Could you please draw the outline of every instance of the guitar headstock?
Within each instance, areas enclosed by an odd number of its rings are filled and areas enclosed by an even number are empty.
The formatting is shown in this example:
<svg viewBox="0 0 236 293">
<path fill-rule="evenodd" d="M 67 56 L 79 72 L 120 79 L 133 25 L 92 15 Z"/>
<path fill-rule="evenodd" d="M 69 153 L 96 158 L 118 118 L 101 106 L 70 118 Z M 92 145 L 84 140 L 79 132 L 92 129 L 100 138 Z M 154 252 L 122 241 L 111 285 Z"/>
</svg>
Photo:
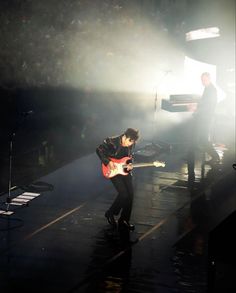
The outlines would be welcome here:
<svg viewBox="0 0 236 293">
<path fill-rule="evenodd" d="M 165 162 L 158 161 L 154 161 L 153 164 L 155 167 L 165 167 Z"/>
</svg>

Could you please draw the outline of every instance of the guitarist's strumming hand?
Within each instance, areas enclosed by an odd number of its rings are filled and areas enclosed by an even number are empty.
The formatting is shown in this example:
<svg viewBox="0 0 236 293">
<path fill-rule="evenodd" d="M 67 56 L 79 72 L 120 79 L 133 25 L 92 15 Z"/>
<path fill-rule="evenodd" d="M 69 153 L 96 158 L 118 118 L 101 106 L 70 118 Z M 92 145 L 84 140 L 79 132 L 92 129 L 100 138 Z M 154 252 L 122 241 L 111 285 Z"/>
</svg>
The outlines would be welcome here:
<svg viewBox="0 0 236 293">
<path fill-rule="evenodd" d="M 127 171 L 131 171 L 133 168 L 133 167 L 132 163 L 129 163 L 126 168 L 127 168 Z"/>
</svg>

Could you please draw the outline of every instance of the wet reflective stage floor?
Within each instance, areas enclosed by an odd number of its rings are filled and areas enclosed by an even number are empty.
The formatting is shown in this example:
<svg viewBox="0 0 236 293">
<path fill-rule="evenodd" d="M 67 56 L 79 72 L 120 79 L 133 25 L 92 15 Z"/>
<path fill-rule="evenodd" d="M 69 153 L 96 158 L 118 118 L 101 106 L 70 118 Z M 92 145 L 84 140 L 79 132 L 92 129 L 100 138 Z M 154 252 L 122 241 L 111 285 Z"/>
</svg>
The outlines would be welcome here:
<svg viewBox="0 0 236 293">
<path fill-rule="evenodd" d="M 119 231 L 109 226 L 104 215 L 114 198 L 115 194 L 111 183 L 102 176 L 100 162 L 94 153 L 82 157 L 34 182 L 30 186 L 16 187 L 11 194 L 11 203 L 7 209 L 14 214 L 0 216 L 0 292 L 54 292 L 61 293 L 84 292 L 162 292 L 236 292 L 234 283 L 235 269 L 235 252 L 232 246 L 235 229 L 235 213 L 236 208 L 235 183 L 235 172 L 232 167 L 233 156 L 225 156 L 221 166 L 215 170 L 205 165 L 205 178 L 200 178 L 203 174 L 200 164 L 196 165 L 196 175 L 195 184 L 188 183 L 187 169 L 184 154 L 180 150 L 167 154 L 163 154 L 157 158 L 166 162 L 166 166 L 162 168 L 155 167 L 135 169 L 133 173 L 134 178 L 135 196 L 132 214 L 132 221 L 136 228 L 134 232 Z M 216 228 L 233 214 L 232 221 L 223 230 L 229 234 L 216 233 Z M 6 195 L 1 197 L 2 204 L 1 209 L 6 209 Z M 219 245 L 221 249 L 221 256 L 217 253 Z"/>
</svg>

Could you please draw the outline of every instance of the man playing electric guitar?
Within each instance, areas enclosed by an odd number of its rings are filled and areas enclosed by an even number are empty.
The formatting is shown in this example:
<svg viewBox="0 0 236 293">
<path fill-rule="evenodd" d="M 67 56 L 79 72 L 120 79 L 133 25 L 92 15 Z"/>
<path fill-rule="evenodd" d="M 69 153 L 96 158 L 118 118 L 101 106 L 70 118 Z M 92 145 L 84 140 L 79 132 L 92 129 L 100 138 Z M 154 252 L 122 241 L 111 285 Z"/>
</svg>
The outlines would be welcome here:
<svg viewBox="0 0 236 293">
<path fill-rule="evenodd" d="M 118 194 L 111 206 L 106 212 L 105 215 L 109 224 L 113 226 L 117 225 L 115 218 L 115 216 L 120 215 L 118 222 L 119 228 L 125 228 L 129 230 L 133 230 L 135 229 L 134 225 L 130 224 L 129 222 L 131 214 L 133 201 L 133 191 L 132 176 L 129 171 L 124 174 L 117 173 L 117 175 L 110 177 L 108 176 L 118 193 Z M 112 171 L 117 170 L 117 164 L 111 159 L 121 159 L 125 157 L 132 158 L 133 149 L 135 144 L 139 137 L 139 131 L 132 128 L 128 128 L 124 133 L 118 136 L 113 137 L 109 137 L 104 140 L 102 144 L 97 147 L 96 152 L 101 160 L 102 164 Z M 128 171 L 132 170 L 133 167 L 132 164 L 127 164 L 126 169 Z"/>
</svg>

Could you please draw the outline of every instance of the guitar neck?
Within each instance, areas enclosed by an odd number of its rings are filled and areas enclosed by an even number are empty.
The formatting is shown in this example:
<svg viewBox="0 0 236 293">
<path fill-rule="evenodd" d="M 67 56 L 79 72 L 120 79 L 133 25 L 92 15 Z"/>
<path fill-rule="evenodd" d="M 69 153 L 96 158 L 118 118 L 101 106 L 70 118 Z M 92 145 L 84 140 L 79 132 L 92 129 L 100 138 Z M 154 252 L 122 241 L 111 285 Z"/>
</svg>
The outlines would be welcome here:
<svg viewBox="0 0 236 293">
<path fill-rule="evenodd" d="M 154 164 L 152 163 L 135 163 L 131 165 L 135 168 L 143 167 L 154 166 Z M 126 167 L 127 167 L 127 165 L 123 166 Z"/>
</svg>

